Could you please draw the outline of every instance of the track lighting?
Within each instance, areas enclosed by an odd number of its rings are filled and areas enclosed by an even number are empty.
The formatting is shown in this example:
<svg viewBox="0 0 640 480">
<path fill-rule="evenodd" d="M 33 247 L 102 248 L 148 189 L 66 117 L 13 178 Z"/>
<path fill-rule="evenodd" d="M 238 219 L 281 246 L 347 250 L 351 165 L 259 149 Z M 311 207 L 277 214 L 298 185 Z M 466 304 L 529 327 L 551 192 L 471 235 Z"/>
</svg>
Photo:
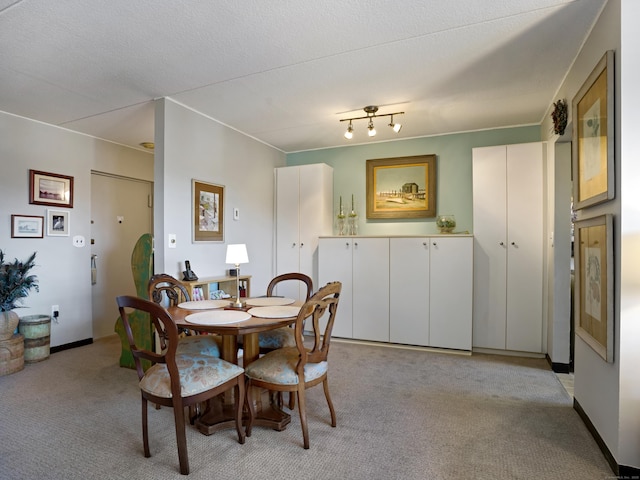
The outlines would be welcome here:
<svg viewBox="0 0 640 480">
<path fill-rule="evenodd" d="M 375 115 L 379 108 L 376 106 L 368 106 L 363 108 L 367 115 L 365 116 L 345 119 L 341 119 L 340 122 L 349 121 L 349 124 L 347 130 L 344 135 L 345 138 L 350 140 L 353 136 L 353 129 L 352 122 L 353 120 L 368 119 L 369 121 L 367 129 L 368 129 L 368 134 L 371 138 L 377 134 L 373 122 L 373 118 L 390 116 L 391 118 L 389 125 L 397 134 L 403 126 L 399 123 L 394 123 L 393 118 L 394 115 L 400 115 L 405 113 L 403 112 L 396 112 L 388 114 Z"/>
</svg>

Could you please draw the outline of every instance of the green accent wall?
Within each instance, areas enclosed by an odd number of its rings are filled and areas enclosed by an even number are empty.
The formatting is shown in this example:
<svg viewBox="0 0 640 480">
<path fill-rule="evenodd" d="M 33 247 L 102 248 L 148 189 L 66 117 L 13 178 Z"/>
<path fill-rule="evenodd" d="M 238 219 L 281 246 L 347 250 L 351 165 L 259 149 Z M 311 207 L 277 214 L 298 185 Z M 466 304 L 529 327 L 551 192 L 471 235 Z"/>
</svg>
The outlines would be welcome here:
<svg viewBox="0 0 640 480">
<path fill-rule="evenodd" d="M 287 154 L 287 165 L 291 166 L 318 163 L 326 163 L 334 168 L 334 209 L 337 213 L 340 195 L 349 208 L 353 194 L 356 208 L 359 215 L 359 235 L 421 235 L 438 233 L 435 223 L 435 218 L 415 219 L 366 219 L 366 160 L 371 159 L 400 157 L 431 154 L 437 155 L 437 197 L 436 204 L 438 214 L 454 214 L 457 222 L 456 231 L 467 231 L 473 234 L 472 213 L 472 148 L 486 146 L 535 142 L 541 140 L 540 125 L 528 126 L 434 136 L 387 142 L 356 145 L 311 151 L 298 152 Z"/>
</svg>

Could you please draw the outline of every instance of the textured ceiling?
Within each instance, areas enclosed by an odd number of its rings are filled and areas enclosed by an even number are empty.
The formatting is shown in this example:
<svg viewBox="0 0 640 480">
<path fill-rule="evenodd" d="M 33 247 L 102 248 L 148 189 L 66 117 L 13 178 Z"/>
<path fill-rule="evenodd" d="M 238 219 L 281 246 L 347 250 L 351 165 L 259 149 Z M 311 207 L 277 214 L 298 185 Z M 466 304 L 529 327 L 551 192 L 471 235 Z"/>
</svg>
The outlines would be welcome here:
<svg viewBox="0 0 640 480">
<path fill-rule="evenodd" d="M 0 0 L 0 110 L 139 148 L 139 142 L 153 140 L 153 98 L 167 97 L 286 152 L 498 127 L 539 123 L 606 0 L 317 0 L 174 1 L 162 0 L 24 0 L 20 1 Z M 404 111 L 396 120 L 404 125 L 399 135 L 387 128 L 388 117 L 375 122 L 378 135 L 371 140 L 366 134 L 366 121 L 356 121 L 353 141 L 342 138 L 346 125 L 340 118 L 363 116 L 363 106 L 379 105 L 379 114 Z"/>
</svg>

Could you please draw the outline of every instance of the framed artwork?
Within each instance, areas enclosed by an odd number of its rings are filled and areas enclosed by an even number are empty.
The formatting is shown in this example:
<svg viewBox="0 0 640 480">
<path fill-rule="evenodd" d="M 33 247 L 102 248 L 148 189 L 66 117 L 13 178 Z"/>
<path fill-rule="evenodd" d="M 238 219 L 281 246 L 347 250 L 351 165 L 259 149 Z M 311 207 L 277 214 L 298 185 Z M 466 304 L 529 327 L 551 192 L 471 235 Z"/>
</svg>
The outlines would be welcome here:
<svg viewBox="0 0 640 480">
<path fill-rule="evenodd" d="M 575 332 L 607 362 L 613 362 L 614 321 L 613 312 L 614 291 L 613 286 L 614 275 L 613 246 L 613 218 L 611 213 L 575 222 L 575 299 L 576 303 L 575 314 Z"/>
<path fill-rule="evenodd" d="M 33 204 L 64 207 L 73 208 L 73 177 L 34 170 L 29 170 L 29 203 Z"/>
<path fill-rule="evenodd" d="M 47 236 L 69 236 L 70 228 L 70 212 L 66 210 L 61 210 L 47 209 Z"/>
<path fill-rule="evenodd" d="M 44 216 L 19 215 L 15 215 L 11 214 L 11 238 L 43 238 L 44 234 Z"/>
<path fill-rule="evenodd" d="M 573 101 L 573 168 L 574 190 L 574 208 L 577 210 L 612 199 L 615 195 L 614 156 L 614 51 L 607 51 L 585 82 Z"/>
<path fill-rule="evenodd" d="M 193 242 L 220 241 L 224 241 L 224 186 L 204 182 L 192 179 L 192 208 L 193 230 Z"/>
<path fill-rule="evenodd" d="M 403 219 L 436 217 L 436 154 L 406 157 L 367 160 L 366 165 L 367 180 L 366 185 L 366 215 L 368 219 Z"/>
</svg>

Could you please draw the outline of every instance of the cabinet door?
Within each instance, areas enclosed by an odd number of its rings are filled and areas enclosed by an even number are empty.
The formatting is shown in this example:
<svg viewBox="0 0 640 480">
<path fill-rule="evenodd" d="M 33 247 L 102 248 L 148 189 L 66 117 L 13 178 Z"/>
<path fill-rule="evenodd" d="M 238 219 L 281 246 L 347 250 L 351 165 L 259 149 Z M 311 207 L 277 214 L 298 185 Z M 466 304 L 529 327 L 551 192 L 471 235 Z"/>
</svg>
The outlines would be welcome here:
<svg viewBox="0 0 640 480">
<path fill-rule="evenodd" d="M 427 237 L 419 238 L 390 238 L 389 281 L 389 340 L 394 343 L 429 346 L 429 241 Z"/>
<path fill-rule="evenodd" d="M 352 239 L 346 237 L 342 238 L 319 238 L 319 284 L 324 285 L 330 282 L 339 281 L 342 283 L 342 288 L 334 325 L 332 335 L 336 337 L 353 338 L 352 305 Z"/>
<path fill-rule="evenodd" d="M 508 236 L 507 291 L 506 314 L 506 349 L 538 353 L 542 351 L 542 327 L 543 239 L 543 167 L 544 157 L 543 144 L 538 143 L 507 145 L 507 193 L 508 203 L 507 214 Z"/>
<path fill-rule="evenodd" d="M 325 284 L 319 284 L 318 269 L 318 244 L 319 236 L 332 234 L 332 226 L 333 216 L 332 212 L 333 198 L 333 169 L 325 164 L 314 164 L 299 166 L 299 189 L 300 193 L 299 208 L 299 271 L 311 277 L 314 283 L 314 292 Z"/>
<path fill-rule="evenodd" d="M 358 339 L 389 342 L 389 238 L 353 238 L 353 336 Z"/>
<path fill-rule="evenodd" d="M 299 271 L 299 169 L 294 167 L 275 168 L 276 183 L 276 275 Z M 287 282 L 279 287 L 276 294 L 298 299 L 298 286 L 293 282 Z"/>
<path fill-rule="evenodd" d="M 429 319 L 430 331 L 430 344 L 435 347 L 470 350 L 472 346 L 472 309 L 473 287 L 473 239 L 469 237 L 453 237 L 449 238 L 435 237 L 431 239 L 430 254 L 430 315 Z"/>
<path fill-rule="evenodd" d="M 506 146 L 473 148 L 473 206 L 474 252 L 473 332 L 473 346 L 482 348 L 505 349 L 507 277 L 507 227 Z"/>
</svg>

